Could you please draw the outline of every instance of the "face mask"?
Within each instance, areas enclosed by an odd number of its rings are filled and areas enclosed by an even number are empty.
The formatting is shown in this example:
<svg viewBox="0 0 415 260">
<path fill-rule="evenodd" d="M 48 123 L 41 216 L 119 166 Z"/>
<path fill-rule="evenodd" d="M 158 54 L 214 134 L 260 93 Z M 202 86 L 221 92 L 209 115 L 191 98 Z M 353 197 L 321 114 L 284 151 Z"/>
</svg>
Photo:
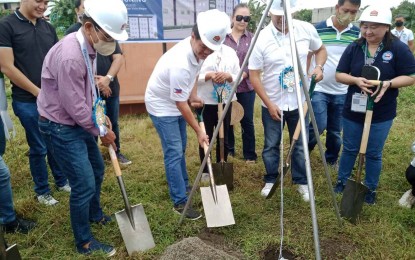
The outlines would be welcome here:
<svg viewBox="0 0 415 260">
<path fill-rule="evenodd" d="M 340 25 L 345 26 L 354 21 L 355 21 L 355 19 L 356 15 L 353 15 L 349 13 L 345 13 L 343 14 L 338 14 L 336 15 L 337 21 L 338 21 Z"/>
<path fill-rule="evenodd" d="M 94 30 L 98 39 L 98 41 L 96 44 L 93 40 L 91 36 L 90 36 L 93 43 L 93 47 L 100 55 L 104 56 L 108 56 L 114 53 L 116 46 L 116 42 L 114 41 L 108 42 L 104 41 L 99 38 L 95 28 L 94 29 Z"/>
<path fill-rule="evenodd" d="M 403 22 L 402 21 L 399 21 L 395 22 L 395 24 L 397 27 L 401 27 L 403 24 Z"/>
</svg>

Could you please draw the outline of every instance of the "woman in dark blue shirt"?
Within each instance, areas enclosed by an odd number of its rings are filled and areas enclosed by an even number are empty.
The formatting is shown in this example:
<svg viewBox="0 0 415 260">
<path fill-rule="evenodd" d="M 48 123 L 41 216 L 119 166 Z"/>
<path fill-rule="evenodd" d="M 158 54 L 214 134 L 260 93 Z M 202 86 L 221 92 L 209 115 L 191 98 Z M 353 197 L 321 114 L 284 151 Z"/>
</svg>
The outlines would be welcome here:
<svg viewBox="0 0 415 260">
<path fill-rule="evenodd" d="M 337 68 L 336 81 L 349 85 L 343 112 L 343 149 L 340 160 L 337 184 L 334 191 L 340 194 L 343 190 L 347 180 L 350 176 L 359 150 L 364 123 L 366 109 L 355 105 L 360 100 L 367 100 L 367 95 L 373 95 L 375 90 L 366 78 L 361 76 L 363 66 L 370 65 L 377 67 L 380 72 L 380 79 L 383 83 L 375 102 L 367 147 L 365 167 L 366 171 L 364 183 L 370 190 L 365 197 L 365 202 L 373 205 L 376 201 L 376 193 L 382 166 L 382 151 L 394 119 L 396 115 L 398 88 L 414 85 L 415 79 L 415 59 L 408 47 L 390 33 L 392 16 L 390 9 L 385 7 L 370 6 L 363 11 L 360 21 L 361 38 L 349 45 L 343 54 Z"/>
</svg>

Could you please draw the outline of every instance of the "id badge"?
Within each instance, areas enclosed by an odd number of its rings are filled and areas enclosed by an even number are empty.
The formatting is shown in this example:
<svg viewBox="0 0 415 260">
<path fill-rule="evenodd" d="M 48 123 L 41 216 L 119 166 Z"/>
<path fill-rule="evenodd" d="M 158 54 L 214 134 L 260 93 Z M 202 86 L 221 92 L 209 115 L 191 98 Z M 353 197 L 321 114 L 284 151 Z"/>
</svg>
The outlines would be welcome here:
<svg viewBox="0 0 415 260">
<path fill-rule="evenodd" d="M 367 102 L 368 98 L 367 95 L 360 93 L 354 93 L 352 97 L 351 111 L 355 112 L 364 113 L 366 112 Z"/>
</svg>

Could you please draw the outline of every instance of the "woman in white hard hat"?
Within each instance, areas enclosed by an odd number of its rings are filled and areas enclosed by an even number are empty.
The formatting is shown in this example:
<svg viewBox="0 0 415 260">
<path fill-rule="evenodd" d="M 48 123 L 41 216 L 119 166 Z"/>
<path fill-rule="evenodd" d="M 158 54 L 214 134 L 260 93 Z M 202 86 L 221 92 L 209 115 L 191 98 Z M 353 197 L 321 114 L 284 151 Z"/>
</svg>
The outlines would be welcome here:
<svg viewBox="0 0 415 260">
<path fill-rule="evenodd" d="M 369 189 L 364 201 L 369 204 L 376 204 L 376 193 L 382 166 L 382 150 L 396 114 L 397 104 L 398 88 L 414 85 L 415 79 L 415 59 L 408 47 L 397 38 L 391 34 L 391 27 L 392 15 L 389 8 L 380 6 L 369 6 L 363 12 L 359 20 L 360 22 L 361 38 L 349 45 L 342 55 L 337 68 L 336 81 L 349 85 L 343 112 L 343 148 L 340 160 L 338 179 L 335 189 L 337 193 L 343 192 L 347 180 L 350 176 L 359 150 L 365 117 L 367 96 L 375 93 L 371 83 L 361 76 L 363 67 L 371 65 L 377 67 L 380 71 L 380 79 L 383 83 L 375 101 L 366 154 L 366 171 L 364 183 Z M 363 100 L 363 106 L 356 105 Z"/>
</svg>

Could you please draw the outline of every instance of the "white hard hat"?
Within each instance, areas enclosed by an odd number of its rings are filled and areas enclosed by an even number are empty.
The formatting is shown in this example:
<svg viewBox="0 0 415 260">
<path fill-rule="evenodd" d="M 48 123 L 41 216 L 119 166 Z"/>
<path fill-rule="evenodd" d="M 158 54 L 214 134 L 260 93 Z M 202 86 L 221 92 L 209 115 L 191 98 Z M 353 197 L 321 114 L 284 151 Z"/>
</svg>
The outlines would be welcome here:
<svg viewBox="0 0 415 260">
<path fill-rule="evenodd" d="M 203 43 L 210 49 L 214 51 L 219 49 L 222 43 L 224 42 L 226 35 L 232 31 L 230 25 L 230 19 L 227 14 L 216 9 L 212 9 L 204 12 L 200 12 L 197 17 L 197 25 L 200 37 Z"/>
<path fill-rule="evenodd" d="M 123 1 L 119 0 L 85 0 L 84 5 L 85 11 L 84 11 L 87 16 L 92 18 L 99 26 L 115 40 L 128 40 L 128 35 L 126 29 L 128 20 L 127 9 Z"/>
<path fill-rule="evenodd" d="M 371 22 L 383 24 L 391 25 L 392 18 L 392 14 L 391 10 L 387 7 L 383 6 L 377 6 L 371 5 L 366 8 L 362 13 L 358 21 L 361 22 Z"/>
<path fill-rule="evenodd" d="M 272 4 L 270 10 L 269 10 L 271 14 L 280 16 L 284 15 L 284 0 L 272 0 L 274 1 L 270 0 L 268 2 L 268 4 L 272 1 Z M 297 12 L 297 0 L 290 0 L 290 7 L 291 13 L 294 13 L 296 10 Z"/>
</svg>

